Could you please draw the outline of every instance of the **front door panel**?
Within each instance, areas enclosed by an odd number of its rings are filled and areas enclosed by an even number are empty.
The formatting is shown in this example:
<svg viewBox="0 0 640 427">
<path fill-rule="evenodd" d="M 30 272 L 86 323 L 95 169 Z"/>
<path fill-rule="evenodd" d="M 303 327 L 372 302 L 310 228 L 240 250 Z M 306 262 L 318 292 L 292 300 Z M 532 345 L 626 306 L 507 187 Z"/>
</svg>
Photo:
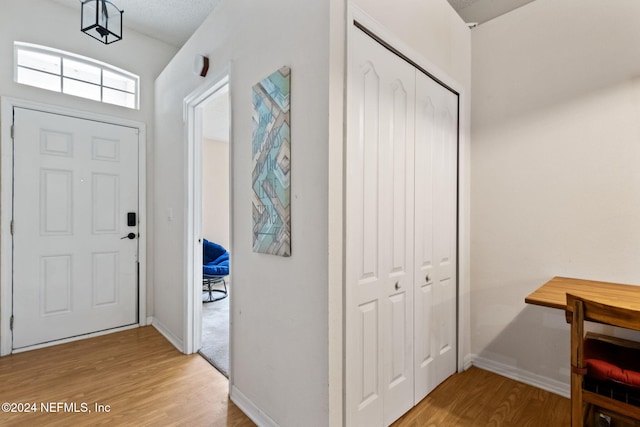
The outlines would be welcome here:
<svg viewBox="0 0 640 427">
<path fill-rule="evenodd" d="M 14 202 L 13 271 L 14 323 L 13 349 L 16 349 L 137 323 L 137 270 L 138 240 L 122 237 L 132 232 L 137 238 L 138 226 L 127 226 L 127 212 L 138 212 L 138 138 L 137 129 L 21 108 L 14 108 Z"/>
</svg>

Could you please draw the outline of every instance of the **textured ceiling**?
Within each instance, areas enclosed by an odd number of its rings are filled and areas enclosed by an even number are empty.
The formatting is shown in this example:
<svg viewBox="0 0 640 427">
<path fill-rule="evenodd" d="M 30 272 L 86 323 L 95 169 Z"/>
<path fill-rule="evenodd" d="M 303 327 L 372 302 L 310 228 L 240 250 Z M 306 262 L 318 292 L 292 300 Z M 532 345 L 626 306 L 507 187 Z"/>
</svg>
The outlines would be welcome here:
<svg viewBox="0 0 640 427">
<path fill-rule="evenodd" d="M 466 23 L 476 23 L 480 24 L 512 11 L 535 0 L 447 0 L 463 19 Z"/>
<path fill-rule="evenodd" d="M 221 0 L 111 0 L 119 9 L 124 10 L 123 21 L 124 26 L 165 42 L 177 47 L 181 47 Z M 81 0 L 50 0 L 77 10 L 78 17 L 80 17 Z"/>
<path fill-rule="evenodd" d="M 111 0 L 119 9 L 124 10 L 123 25 L 127 27 L 180 48 L 218 4 L 221 0 Z M 466 22 L 482 23 L 515 9 L 534 0 L 447 0 Z M 50 0 L 76 10 L 80 17 L 80 0 Z"/>
<path fill-rule="evenodd" d="M 454 9 L 459 10 L 469 6 L 474 3 L 475 3 L 481 0 L 448 0 L 448 2 L 452 5 Z"/>
</svg>

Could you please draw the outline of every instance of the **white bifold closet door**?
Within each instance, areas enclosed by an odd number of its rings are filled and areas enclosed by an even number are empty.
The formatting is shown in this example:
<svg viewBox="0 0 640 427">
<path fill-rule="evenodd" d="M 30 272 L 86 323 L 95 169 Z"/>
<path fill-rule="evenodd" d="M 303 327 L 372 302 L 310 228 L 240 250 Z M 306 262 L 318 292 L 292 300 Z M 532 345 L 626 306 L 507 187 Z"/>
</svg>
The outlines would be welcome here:
<svg viewBox="0 0 640 427">
<path fill-rule="evenodd" d="M 346 381 L 347 426 L 390 425 L 456 369 L 456 257 L 457 97 L 357 28 L 352 33 L 349 51 L 348 122 L 346 161 Z"/>
</svg>

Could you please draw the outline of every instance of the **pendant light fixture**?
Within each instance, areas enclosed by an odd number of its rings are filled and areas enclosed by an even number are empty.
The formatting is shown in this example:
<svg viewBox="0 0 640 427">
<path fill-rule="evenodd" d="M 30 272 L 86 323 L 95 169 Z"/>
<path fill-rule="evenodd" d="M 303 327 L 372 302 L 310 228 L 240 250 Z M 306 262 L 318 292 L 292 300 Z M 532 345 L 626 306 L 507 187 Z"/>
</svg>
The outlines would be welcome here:
<svg viewBox="0 0 640 427">
<path fill-rule="evenodd" d="M 81 4 L 81 31 L 98 40 L 105 44 L 109 44 L 122 39 L 122 19 L 123 11 L 119 10 L 111 1 L 105 0 L 83 0 Z"/>
</svg>

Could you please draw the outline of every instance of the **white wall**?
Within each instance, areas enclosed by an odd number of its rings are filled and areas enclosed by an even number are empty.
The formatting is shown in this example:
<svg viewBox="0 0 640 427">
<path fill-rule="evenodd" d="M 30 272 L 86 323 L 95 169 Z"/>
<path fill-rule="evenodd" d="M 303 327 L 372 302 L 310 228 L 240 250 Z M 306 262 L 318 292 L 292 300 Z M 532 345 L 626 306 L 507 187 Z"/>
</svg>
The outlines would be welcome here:
<svg viewBox="0 0 640 427">
<path fill-rule="evenodd" d="M 555 275 L 627 283 L 640 284 L 640 121 L 640 56 L 636 55 L 640 38 L 640 3 L 634 0 L 602 1 L 537 0 L 515 11 L 480 26 L 472 31 L 473 100 L 472 105 L 472 306 L 472 351 L 481 357 L 478 361 L 564 393 L 568 390 L 569 368 L 569 332 L 562 312 L 523 304 L 525 296 Z"/>
<path fill-rule="evenodd" d="M 48 0 L 29 0 L 27 1 L 2 1 L 0 17 L 0 88 L 0 95 L 52 105 L 86 111 L 143 122 L 147 124 L 147 159 L 151 160 L 153 149 L 153 130 L 154 80 L 176 51 L 174 47 L 125 28 L 123 40 L 107 46 L 80 32 L 80 3 L 76 8 L 69 8 Z M 133 110 L 17 84 L 13 80 L 13 41 L 21 41 L 43 45 L 90 57 L 113 65 L 139 75 L 141 80 L 140 89 L 140 110 Z M 147 270 L 147 315 L 153 315 L 153 258 L 149 252 Z M 153 195 L 153 163 L 147 163 L 147 202 L 150 207 Z M 152 249 L 153 241 L 152 228 L 147 220 L 147 237 L 148 247 Z"/>
<path fill-rule="evenodd" d="M 231 361 L 232 398 L 241 397 L 281 426 L 324 425 L 328 424 L 327 325 L 327 185 L 329 5 L 324 1 L 273 0 L 268 2 L 245 0 L 224 0 L 180 51 L 156 81 L 156 185 L 163 190 L 156 199 L 156 265 L 155 316 L 177 339 L 184 339 L 185 222 L 185 132 L 183 120 L 183 99 L 196 88 L 213 83 L 225 67 L 230 66 L 230 93 L 232 109 L 232 228 L 231 255 L 233 274 Z M 252 253 L 251 187 L 252 86 L 284 65 L 291 67 L 291 138 L 291 172 L 292 256 L 288 258 Z M 206 80 L 192 74 L 192 63 L 195 54 L 209 55 L 211 65 Z M 167 209 L 173 209 L 174 220 L 168 221 Z"/>
<path fill-rule="evenodd" d="M 207 239 L 216 242 L 229 250 L 229 146 L 229 142 L 204 139 L 202 143 L 202 202 L 203 206 L 202 223 L 203 236 Z"/>
</svg>

